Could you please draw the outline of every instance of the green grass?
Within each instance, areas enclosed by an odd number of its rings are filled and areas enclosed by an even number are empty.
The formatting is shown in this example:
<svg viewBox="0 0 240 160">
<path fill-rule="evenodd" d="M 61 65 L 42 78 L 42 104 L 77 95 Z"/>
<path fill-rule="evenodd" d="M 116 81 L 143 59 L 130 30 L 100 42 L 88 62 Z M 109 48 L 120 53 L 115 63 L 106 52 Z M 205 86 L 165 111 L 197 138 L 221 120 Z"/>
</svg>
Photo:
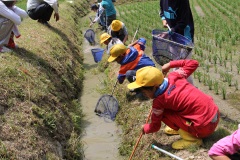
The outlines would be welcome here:
<svg viewBox="0 0 240 160">
<path fill-rule="evenodd" d="M 83 114 L 78 99 L 81 93 L 84 70 L 82 65 L 83 61 L 83 55 L 81 50 L 82 36 L 80 18 L 90 11 L 84 9 L 89 7 L 87 1 L 75 1 L 74 6 L 64 1 L 60 1 L 60 22 L 55 22 L 52 17 L 50 21 L 52 28 L 44 26 L 29 18 L 25 19 L 19 27 L 22 36 L 15 40 L 19 47 L 8 53 L 1 54 L 0 77 L 1 89 L 0 116 L 1 128 L 0 159 L 7 159 L 80 159 L 83 157 L 83 144 L 81 140 Z M 18 1 L 17 5 L 24 9 L 26 6 L 26 1 Z M 59 149 L 64 154 L 57 153 Z"/>
</svg>

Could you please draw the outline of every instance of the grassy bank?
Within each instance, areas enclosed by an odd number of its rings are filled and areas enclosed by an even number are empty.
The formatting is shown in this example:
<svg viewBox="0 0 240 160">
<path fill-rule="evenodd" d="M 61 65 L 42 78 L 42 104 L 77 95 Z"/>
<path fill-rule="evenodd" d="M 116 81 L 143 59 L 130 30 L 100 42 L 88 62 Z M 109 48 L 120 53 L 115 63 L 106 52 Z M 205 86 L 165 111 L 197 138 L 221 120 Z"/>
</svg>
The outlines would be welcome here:
<svg viewBox="0 0 240 160">
<path fill-rule="evenodd" d="M 78 100 L 82 86 L 83 74 L 81 46 L 83 37 L 80 28 L 80 17 L 84 16 L 88 11 L 84 9 L 88 7 L 88 1 L 75 1 L 74 5 L 64 1 L 60 1 L 60 22 L 55 22 L 52 18 L 50 22 L 51 28 L 44 26 L 29 18 L 24 20 L 19 28 L 22 35 L 16 42 L 19 47 L 12 52 L 1 54 L 0 80 L 1 86 L 0 92 L 1 94 L 0 108 L 1 134 L 0 157 L 4 159 L 81 159 L 83 153 L 81 148 L 82 144 L 80 139 L 81 135 L 81 120 L 83 116 Z M 25 9 L 23 4 L 27 2 L 21 1 L 19 5 Z"/>
</svg>

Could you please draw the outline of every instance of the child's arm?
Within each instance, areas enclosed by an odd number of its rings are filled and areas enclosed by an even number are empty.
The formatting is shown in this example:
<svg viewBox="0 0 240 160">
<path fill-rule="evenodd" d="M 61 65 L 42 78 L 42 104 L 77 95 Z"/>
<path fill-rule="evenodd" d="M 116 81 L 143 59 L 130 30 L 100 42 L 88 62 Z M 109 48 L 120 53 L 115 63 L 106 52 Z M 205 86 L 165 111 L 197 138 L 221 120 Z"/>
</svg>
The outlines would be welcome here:
<svg viewBox="0 0 240 160">
<path fill-rule="evenodd" d="M 28 16 L 27 12 L 24 10 L 16 6 L 13 6 L 12 9 L 13 11 L 23 19 L 23 18 L 27 18 Z"/>
<path fill-rule="evenodd" d="M 161 101 L 160 103 L 157 99 L 153 100 L 152 110 L 151 123 L 147 124 L 145 124 L 143 129 L 143 133 L 148 133 L 146 134 L 156 132 L 161 128 L 161 123 L 162 117 L 164 110 L 165 109 L 158 106 L 162 106 Z"/>
<path fill-rule="evenodd" d="M 123 75 L 119 74 L 117 78 L 119 83 L 122 84 L 123 83 L 125 79 L 125 75 Z"/>
<path fill-rule="evenodd" d="M 190 76 L 197 68 L 199 64 L 198 61 L 194 60 L 174 60 L 176 61 L 171 61 L 168 63 L 163 65 L 162 68 L 162 72 L 165 76 L 171 68 L 180 68 L 174 72 L 177 72 L 186 78 Z"/>
<path fill-rule="evenodd" d="M 4 5 L 6 4 L 3 4 L 0 0 L 0 15 L 12 21 L 14 24 L 19 25 L 21 23 L 21 19 L 20 16 L 19 16 L 10 9 L 9 8 Z"/>
</svg>

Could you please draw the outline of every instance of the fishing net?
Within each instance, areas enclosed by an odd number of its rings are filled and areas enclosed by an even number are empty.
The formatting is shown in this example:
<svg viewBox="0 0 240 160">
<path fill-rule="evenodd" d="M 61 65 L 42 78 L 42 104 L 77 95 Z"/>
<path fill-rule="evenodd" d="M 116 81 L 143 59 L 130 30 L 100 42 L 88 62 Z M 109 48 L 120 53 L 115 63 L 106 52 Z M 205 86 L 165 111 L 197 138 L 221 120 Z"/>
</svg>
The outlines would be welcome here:
<svg viewBox="0 0 240 160">
<path fill-rule="evenodd" d="M 95 45 L 95 33 L 92 29 L 88 29 L 85 33 L 84 36 L 88 41 L 91 45 Z"/>
<path fill-rule="evenodd" d="M 169 34 L 165 31 L 156 29 L 152 31 L 152 49 L 153 53 L 152 54 L 155 60 L 158 64 L 163 65 L 166 63 L 167 63 L 172 60 L 174 60 L 185 59 L 191 52 L 194 47 L 194 45 L 191 40 L 177 33 L 173 32 L 170 33 L 172 34 Z"/>
<path fill-rule="evenodd" d="M 102 117 L 105 117 L 112 120 L 115 120 L 116 115 L 118 111 L 118 101 L 111 95 L 103 95 L 98 101 L 94 111 L 96 114 Z"/>
</svg>

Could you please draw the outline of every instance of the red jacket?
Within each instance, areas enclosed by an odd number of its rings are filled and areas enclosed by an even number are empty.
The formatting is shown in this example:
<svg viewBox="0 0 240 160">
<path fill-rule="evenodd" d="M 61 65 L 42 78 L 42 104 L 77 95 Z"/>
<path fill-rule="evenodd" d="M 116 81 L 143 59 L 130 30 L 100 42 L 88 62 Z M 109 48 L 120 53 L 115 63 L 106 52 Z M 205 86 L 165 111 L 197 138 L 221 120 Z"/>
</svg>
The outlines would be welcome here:
<svg viewBox="0 0 240 160">
<path fill-rule="evenodd" d="M 144 133 L 150 133 L 155 132 L 159 130 L 161 126 L 161 121 L 164 115 L 164 111 L 171 111 L 173 114 L 176 113 L 180 116 L 183 121 L 187 121 L 192 122 L 195 127 L 203 127 L 208 124 L 209 124 L 216 114 L 218 110 L 218 108 L 214 103 L 213 99 L 209 96 L 205 94 L 198 89 L 194 86 L 187 82 L 186 78 L 192 74 L 196 70 L 198 66 L 198 62 L 194 60 L 179 60 L 175 61 L 171 61 L 170 64 L 171 68 L 176 68 L 181 67 L 177 70 L 172 72 L 168 75 L 168 86 L 166 90 L 163 94 L 157 96 L 153 101 L 152 110 L 153 110 L 150 124 L 145 124 L 144 129 Z M 178 127 L 181 128 L 181 126 Z"/>
</svg>

